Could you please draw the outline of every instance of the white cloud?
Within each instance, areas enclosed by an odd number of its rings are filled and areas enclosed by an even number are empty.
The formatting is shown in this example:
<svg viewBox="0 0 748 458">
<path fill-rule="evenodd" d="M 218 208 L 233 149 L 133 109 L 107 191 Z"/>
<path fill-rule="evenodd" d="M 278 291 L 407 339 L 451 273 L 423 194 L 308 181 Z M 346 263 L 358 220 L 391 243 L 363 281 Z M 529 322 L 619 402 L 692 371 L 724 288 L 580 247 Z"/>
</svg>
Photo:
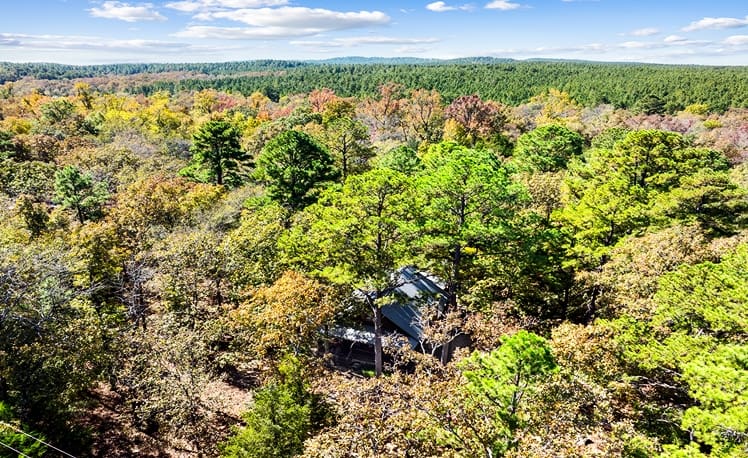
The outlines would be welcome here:
<svg viewBox="0 0 748 458">
<path fill-rule="evenodd" d="M 660 44 L 650 42 L 632 41 L 628 41 L 619 44 L 620 48 L 631 49 L 646 49 L 656 47 Z"/>
<path fill-rule="evenodd" d="M 178 1 L 165 4 L 165 7 L 183 12 L 191 13 L 200 10 L 211 10 L 229 8 L 237 9 L 246 8 L 256 8 L 288 5 L 288 0 L 187 0 L 185 1 Z"/>
<path fill-rule="evenodd" d="M 407 46 L 402 46 L 394 49 L 393 51 L 398 54 L 411 56 L 416 55 L 421 55 L 431 50 L 425 47 Z"/>
<path fill-rule="evenodd" d="M 380 36 L 364 36 L 362 37 L 353 37 L 337 38 L 327 41 L 291 41 L 290 43 L 293 45 L 309 47 L 353 47 L 365 45 L 403 45 L 426 44 L 435 43 L 441 41 L 437 38 L 407 38 Z"/>
<path fill-rule="evenodd" d="M 659 29 L 650 27 L 648 28 L 643 28 L 634 30 L 629 33 L 629 35 L 633 36 L 642 37 L 651 36 L 660 33 Z"/>
<path fill-rule="evenodd" d="M 732 46 L 737 46 L 748 45 L 748 35 L 734 35 L 725 39 L 722 43 Z"/>
<path fill-rule="evenodd" d="M 215 45 L 197 45 L 177 40 L 155 40 L 133 39 L 116 40 L 102 36 L 80 35 L 40 35 L 0 33 L 0 53 L 7 61 L 22 62 L 54 62 L 76 64 L 92 64 L 134 62 L 180 62 L 191 61 L 214 62 L 218 60 L 240 60 L 246 57 L 248 50 L 262 52 L 245 44 L 241 46 Z"/>
<path fill-rule="evenodd" d="M 364 27 L 387 24 L 391 19 L 384 13 L 376 11 L 342 12 L 318 8 L 296 7 L 282 7 L 280 8 L 242 9 L 230 11 L 222 11 L 207 13 L 201 16 L 202 20 L 224 19 L 241 22 L 254 27 L 278 27 L 321 30 L 322 31 L 341 30 L 360 27 Z"/>
<path fill-rule="evenodd" d="M 0 34 L 0 47 L 8 47 L 10 46 L 17 47 L 22 45 L 22 42 L 19 40 L 10 36 L 5 36 L 9 34 Z"/>
<path fill-rule="evenodd" d="M 473 6 L 469 4 L 465 4 L 460 6 L 453 6 L 449 5 L 442 1 L 435 1 L 437 2 L 430 3 L 426 5 L 426 9 L 435 12 L 445 12 L 459 10 L 468 11 L 473 9 Z"/>
<path fill-rule="evenodd" d="M 693 22 L 681 30 L 688 32 L 710 29 L 721 29 L 736 28 L 748 26 L 748 17 L 747 15 L 744 19 L 736 18 L 720 18 L 706 17 L 698 21 Z"/>
<path fill-rule="evenodd" d="M 660 42 L 650 41 L 626 41 L 617 45 L 619 48 L 632 50 L 637 49 L 654 49 L 667 48 L 674 49 L 680 47 L 700 48 L 714 45 L 714 42 L 710 41 L 689 40 L 684 37 L 674 35 L 670 35 Z"/>
<path fill-rule="evenodd" d="M 106 1 L 99 7 L 95 7 L 88 10 L 92 17 L 111 19 L 116 19 L 128 22 L 149 21 L 165 21 L 167 18 L 153 9 L 154 5 L 151 3 L 147 3 L 136 5 L 132 5 L 117 1 Z"/>
<path fill-rule="evenodd" d="M 152 40 L 135 39 L 127 40 L 116 40 L 99 37 L 66 35 L 36 35 L 0 33 L 0 46 L 10 46 L 30 50 L 95 50 L 118 51 L 145 51 L 149 50 L 163 52 L 183 52 L 187 50 L 193 50 L 199 48 L 187 43 Z"/>
<path fill-rule="evenodd" d="M 611 46 L 598 43 L 593 43 L 584 45 L 567 47 L 553 47 L 517 48 L 503 49 L 491 52 L 488 54 L 500 57 L 510 55 L 514 55 L 528 57 L 535 57 L 540 56 L 555 57 L 568 54 L 586 54 L 590 53 L 599 54 L 606 53 L 612 50 Z"/>
<path fill-rule="evenodd" d="M 436 12 L 443 12 L 452 11 L 456 9 L 456 7 L 452 6 L 448 6 L 445 2 L 441 1 L 437 1 L 426 5 L 426 9 Z"/>
<path fill-rule="evenodd" d="M 390 20 L 389 16 L 378 11 L 341 12 L 324 9 L 300 7 L 283 7 L 277 8 L 244 9 L 217 11 L 207 11 L 197 14 L 192 18 L 205 21 L 220 19 L 241 22 L 251 27 L 227 27 L 192 25 L 174 35 L 178 37 L 228 39 L 276 39 L 314 35 L 327 32 L 369 27 L 388 24 Z"/>
<path fill-rule="evenodd" d="M 189 1 L 179 1 L 177 2 L 168 3 L 164 5 L 167 8 L 173 9 L 182 12 L 192 13 L 204 7 L 201 3 Z"/>
<path fill-rule="evenodd" d="M 252 28 L 232 27 L 197 26 L 188 26 L 187 28 L 174 34 L 174 36 L 182 38 L 199 38 L 243 40 L 280 39 L 293 37 L 313 35 L 323 32 L 319 29 L 307 28 L 267 27 L 257 27 Z"/>
<path fill-rule="evenodd" d="M 485 5 L 485 9 L 494 9 L 505 10 L 503 11 L 518 9 L 523 5 L 517 3 L 513 3 L 507 0 L 495 0 Z"/>
<path fill-rule="evenodd" d="M 737 45 L 748 44 L 748 36 L 741 36 L 731 41 L 735 46 L 727 47 L 725 42 L 720 43 L 711 41 L 692 41 L 688 40 L 667 42 L 663 41 L 630 41 L 606 44 L 596 43 L 565 47 L 545 47 L 504 49 L 486 53 L 498 57 L 513 56 L 519 58 L 527 58 L 540 57 L 547 58 L 596 59 L 608 61 L 676 63 L 704 63 L 704 59 L 710 59 L 717 64 L 729 55 L 738 55 L 745 54 L 748 49 Z"/>
</svg>

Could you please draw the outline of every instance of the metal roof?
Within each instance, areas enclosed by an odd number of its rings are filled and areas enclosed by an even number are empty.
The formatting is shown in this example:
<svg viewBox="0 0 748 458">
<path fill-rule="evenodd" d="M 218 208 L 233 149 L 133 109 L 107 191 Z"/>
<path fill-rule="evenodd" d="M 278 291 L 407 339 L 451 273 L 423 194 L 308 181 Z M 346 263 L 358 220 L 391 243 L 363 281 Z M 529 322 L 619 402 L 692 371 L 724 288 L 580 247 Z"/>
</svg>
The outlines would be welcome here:
<svg viewBox="0 0 748 458">
<path fill-rule="evenodd" d="M 382 314 L 399 328 L 408 336 L 411 343 L 422 341 L 423 330 L 420 324 L 422 315 L 421 311 L 422 307 L 437 304 L 444 299 L 445 295 L 443 287 L 436 277 L 427 275 L 419 271 L 413 266 L 408 266 L 401 269 L 397 272 L 399 280 L 391 295 L 395 297 L 395 301 L 382 307 Z"/>
<path fill-rule="evenodd" d="M 444 286 L 437 277 L 421 272 L 415 266 L 408 266 L 400 269 L 393 274 L 395 285 L 385 296 L 391 296 L 393 301 L 381 307 L 383 316 L 393 323 L 405 336 L 413 349 L 417 348 L 424 340 L 423 336 L 422 319 L 422 308 L 442 304 L 446 297 Z M 359 329 L 336 325 L 327 330 L 329 335 L 349 341 L 373 345 L 374 339 L 373 327 L 369 326 Z M 363 297 L 366 293 L 358 291 L 354 295 Z"/>
<path fill-rule="evenodd" d="M 373 331 L 368 329 L 357 329 L 349 327 L 334 325 L 327 330 L 328 335 L 346 340 L 348 341 L 372 345 L 374 344 L 375 335 Z"/>
</svg>

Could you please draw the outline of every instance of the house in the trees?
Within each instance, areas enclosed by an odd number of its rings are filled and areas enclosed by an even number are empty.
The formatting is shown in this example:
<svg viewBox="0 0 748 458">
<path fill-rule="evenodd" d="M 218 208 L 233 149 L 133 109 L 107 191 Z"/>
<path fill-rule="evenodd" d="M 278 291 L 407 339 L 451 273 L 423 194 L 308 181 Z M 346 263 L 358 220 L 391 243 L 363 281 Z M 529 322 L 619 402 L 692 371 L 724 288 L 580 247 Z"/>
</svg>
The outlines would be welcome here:
<svg viewBox="0 0 748 458">
<path fill-rule="evenodd" d="M 414 350 L 439 355 L 441 351 L 441 346 L 436 346 L 428 340 L 424 327 L 428 319 L 436 317 L 444 306 L 446 296 L 441 282 L 435 277 L 422 272 L 411 265 L 398 270 L 394 288 L 388 295 L 393 300 L 382 307 L 384 335 L 391 345 L 407 345 Z M 366 368 L 373 366 L 374 356 L 374 331 L 372 323 L 367 322 L 348 326 L 335 325 L 328 328 L 325 332 L 329 340 L 329 349 L 336 365 Z M 467 336 L 461 336 L 450 343 L 450 353 L 455 348 L 468 345 Z"/>
</svg>

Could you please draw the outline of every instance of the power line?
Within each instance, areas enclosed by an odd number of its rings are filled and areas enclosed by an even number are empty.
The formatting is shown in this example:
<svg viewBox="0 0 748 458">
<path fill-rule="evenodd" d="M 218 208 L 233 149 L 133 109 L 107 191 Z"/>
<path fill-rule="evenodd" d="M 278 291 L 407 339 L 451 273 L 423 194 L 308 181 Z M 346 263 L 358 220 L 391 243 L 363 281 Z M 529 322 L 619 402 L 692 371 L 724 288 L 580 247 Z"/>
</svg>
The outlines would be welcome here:
<svg viewBox="0 0 748 458">
<path fill-rule="evenodd" d="M 16 453 L 20 456 L 24 458 L 32 458 L 9 445 L 4 443 L 0 441 L 0 445 L 1 445 L 7 448 Z"/>
<path fill-rule="evenodd" d="M 76 458 L 76 457 L 48 443 L 36 437 L 31 435 L 16 427 L 11 424 L 1 421 L 0 420 L 0 425 L 6 426 L 48 447 L 55 450 L 64 455 L 71 458 Z M 24 456 L 28 456 L 26 455 L 20 454 Z"/>
</svg>

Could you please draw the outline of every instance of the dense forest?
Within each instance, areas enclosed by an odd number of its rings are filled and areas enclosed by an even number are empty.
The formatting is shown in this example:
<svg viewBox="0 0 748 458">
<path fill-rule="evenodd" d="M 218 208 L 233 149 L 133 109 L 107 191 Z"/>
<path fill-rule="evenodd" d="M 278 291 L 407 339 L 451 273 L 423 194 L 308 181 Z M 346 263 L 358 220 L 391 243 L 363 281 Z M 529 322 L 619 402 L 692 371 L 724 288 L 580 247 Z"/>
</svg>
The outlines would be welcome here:
<svg viewBox="0 0 748 458">
<path fill-rule="evenodd" d="M 694 103 L 706 104 L 713 111 L 748 107 L 748 70 L 744 67 L 717 67 L 627 64 L 551 61 L 514 61 L 503 59 L 475 58 L 446 61 L 410 59 L 333 59 L 326 61 L 258 61 L 194 64 L 121 64 L 90 66 L 75 66 L 52 64 L 20 64 L 0 63 L 0 83 L 27 78 L 57 80 L 150 74 L 151 78 L 144 84 L 131 85 L 127 88 L 131 94 L 143 93 L 147 95 L 164 90 L 173 93 L 213 89 L 247 96 L 259 90 L 276 103 L 280 97 L 309 92 L 323 87 L 334 90 L 337 95 L 347 97 L 374 97 L 383 82 L 395 82 L 410 90 L 419 89 L 437 90 L 447 103 L 462 95 L 477 94 L 484 98 L 515 106 L 528 102 L 530 98 L 553 88 L 566 92 L 585 108 L 607 103 L 619 108 L 641 110 L 648 98 L 657 97 L 657 110 L 673 114 Z"/>
<path fill-rule="evenodd" d="M 748 446 L 748 69 L 546 62 L 295 63 L 268 61 L 251 63 L 74 67 L 42 64 L 2 64 L 0 95 L 0 456 L 447 457 L 744 457 Z M 416 301 L 418 340 L 394 331 L 385 317 L 407 266 L 440 286 L 435 296 Z M 335 350 L 363 345 L 371 358 L 352 363 Z"/>
</svg>

